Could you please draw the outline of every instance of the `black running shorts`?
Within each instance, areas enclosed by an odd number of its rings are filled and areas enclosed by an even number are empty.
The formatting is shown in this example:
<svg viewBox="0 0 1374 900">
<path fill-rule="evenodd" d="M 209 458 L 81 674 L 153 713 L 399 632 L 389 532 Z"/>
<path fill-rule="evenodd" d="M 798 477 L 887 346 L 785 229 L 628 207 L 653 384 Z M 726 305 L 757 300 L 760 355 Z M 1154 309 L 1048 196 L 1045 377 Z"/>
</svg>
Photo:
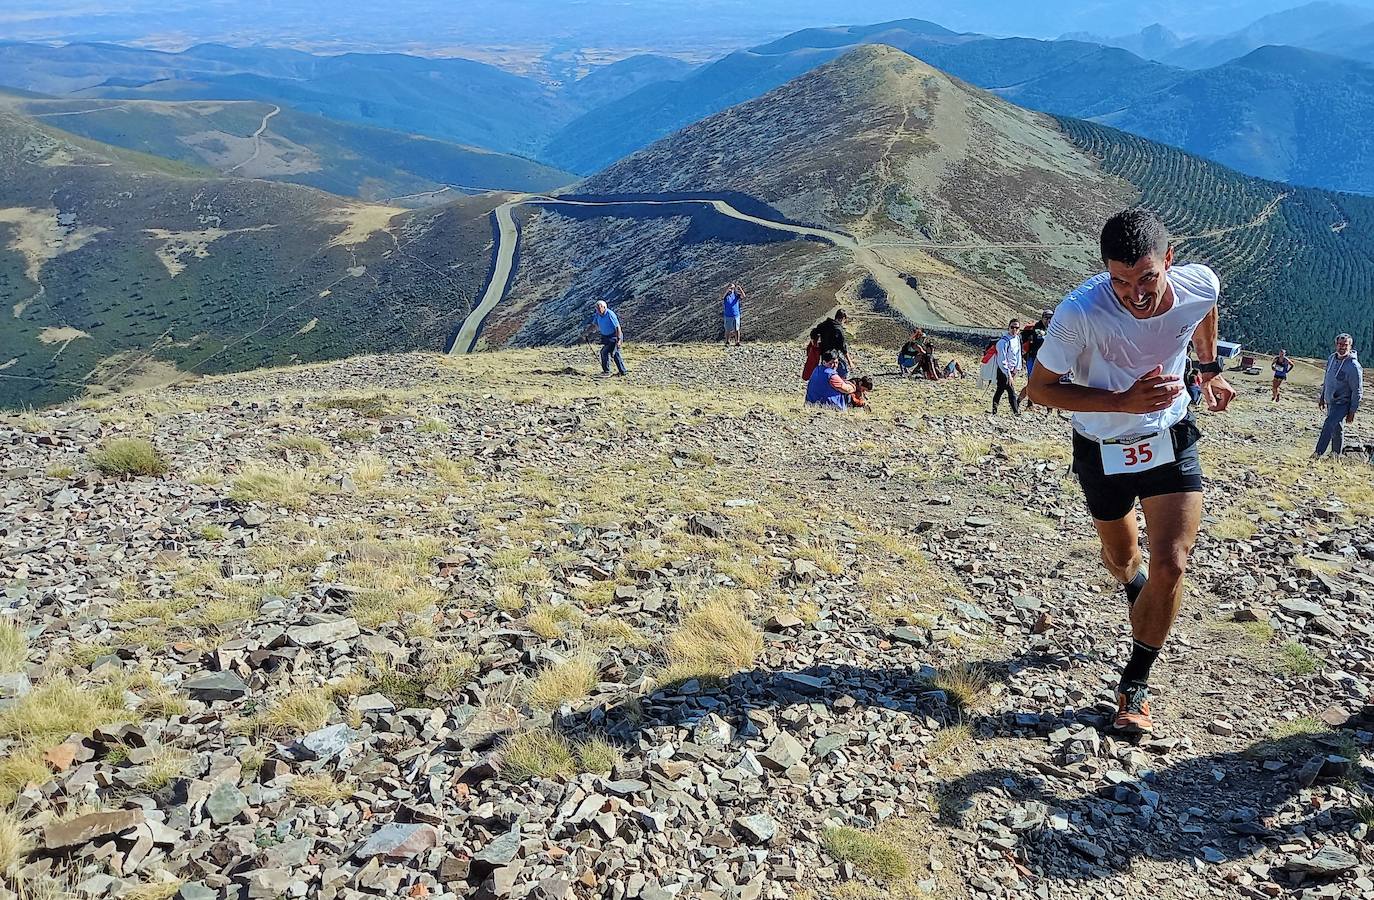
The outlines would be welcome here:
<svg viewBox="0 0 1374 900">
<path fill-rule="evenodd" d="M 1131 513 L 1138 499 L 1177 493 L 1201 492 L 1205 483 L 1197 447 L 1201 434 L 1191 414 L 1171 428 L 1176 462 L 1142 472 L 1114 475 L 1104 475 L 1100 447 L 1096 442 L 1075 432 L 1073 438 L 1073 471 L 1079 478 L 1091 516 L 1100 521 L 1117 521 Z"/>
</svg>

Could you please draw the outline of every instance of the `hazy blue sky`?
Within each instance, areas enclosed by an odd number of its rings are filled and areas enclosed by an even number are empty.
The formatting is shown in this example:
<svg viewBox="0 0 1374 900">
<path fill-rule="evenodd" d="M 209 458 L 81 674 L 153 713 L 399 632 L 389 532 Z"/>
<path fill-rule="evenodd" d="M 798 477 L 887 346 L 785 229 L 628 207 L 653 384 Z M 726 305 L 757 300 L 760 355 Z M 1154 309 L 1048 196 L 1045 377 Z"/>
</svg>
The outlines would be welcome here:
<svg viewBox="0 0 1374 900">
<path fill-rule="evenodd" d="M 921 17 L 958 30 L 1050 37 L 1072 30 L 1120 35 L 1158 21 L 1182 33 L 1216 33 L 1231 30 L 1261 15 L 1301 4 L 1295 0 L 1056 0 L 1040 3 L 1023 0 L 682 0 L 395 0 L 362 8 L 331 0 L 5 0 L 0 7 L 0 39 L 67 39 L 146 40 L 167 45 L 210 39 L 238 43 L 256 42 L 355 45 L 400 49 L 463 44 L 571 44 L 586 47 L 644 47 L 674 51 L 741 46 L 812 25 L 867 23 L 902 17 Z M 1350 0 L 1359 5 L 1374 6 L 1374 0 Z"/>
</svg>

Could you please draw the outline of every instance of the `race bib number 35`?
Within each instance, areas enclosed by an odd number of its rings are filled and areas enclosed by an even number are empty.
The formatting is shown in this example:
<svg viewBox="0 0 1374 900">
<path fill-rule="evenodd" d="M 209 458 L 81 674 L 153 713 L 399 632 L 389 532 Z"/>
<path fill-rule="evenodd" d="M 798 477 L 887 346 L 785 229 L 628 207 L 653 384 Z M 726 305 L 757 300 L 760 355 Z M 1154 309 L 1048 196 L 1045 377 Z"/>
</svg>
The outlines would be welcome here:
<svg viewBox="0 0 1374 900">
<path fill-rule="evenodd" d="M 1127 440 L 1102 443 L 1101 447 L 1104 473 L 1108 475 L 1126 474 L 1145 471 L 1174 462 L 1175 456 L 1171 434 L 1166 431 L 1159 433 Z"/>
</svg>

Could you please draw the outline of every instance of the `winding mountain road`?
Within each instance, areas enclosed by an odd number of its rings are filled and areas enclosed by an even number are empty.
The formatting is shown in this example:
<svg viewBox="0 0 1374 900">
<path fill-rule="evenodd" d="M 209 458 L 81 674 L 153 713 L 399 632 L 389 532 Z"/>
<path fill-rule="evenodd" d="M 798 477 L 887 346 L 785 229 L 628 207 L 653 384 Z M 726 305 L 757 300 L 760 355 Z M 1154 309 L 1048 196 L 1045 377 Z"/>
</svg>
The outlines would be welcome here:
<svg viewBox="0 0 1374 900">
<path fill-rule="evenodd" d="M 853 253 L 856 262 L 867 270 L 886 292 L 891 306 L 914 324 L 934 328 L 958 327 L 944 318 L 890 266 L 873 249 L 844 233 L 765 219 L 742 212 L 725 201 L 711 198 L 682 198 L 667 200 L 634 200 L 596 201 L 570 200 L 535 194 L 526 194 L 515 197 L 496 208 L 497 242 L 491 275 L 480 300 L 463 322 L 449 348 L 448 354 L 472 353 L 486 318 L 507 294 L 513 279 L 514 260 L 519 238 L 519 229 L 514 220 L 513 210 L 522 206 L 571 206 L 586 207 L 627 206 L 660 207 L 678 205 L 709 206 L 719 214 L 758 226 L 824 241 Z"/>
<path fill-rule="evenodd" d="M 265 114 L 259 127 L 251 137 L 254 143 L 252 154 L 247 158 L 226 171 L 224 174 L 231 174 L 248 164 L 257 160 L 261 153 L 261 139 L 267 129 L 272 118 L 282 112 L 281 107 L 274 105 L 273 109 Z"/>
</svg>

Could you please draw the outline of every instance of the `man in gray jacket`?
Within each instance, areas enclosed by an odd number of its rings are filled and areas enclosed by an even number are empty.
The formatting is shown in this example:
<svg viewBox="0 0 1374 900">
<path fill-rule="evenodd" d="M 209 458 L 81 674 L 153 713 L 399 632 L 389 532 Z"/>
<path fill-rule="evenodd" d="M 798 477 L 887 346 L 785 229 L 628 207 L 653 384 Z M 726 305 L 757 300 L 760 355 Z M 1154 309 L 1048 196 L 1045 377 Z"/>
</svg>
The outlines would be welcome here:
<svg viewBox="0 0 1374 900">
<path fill-rule="evenodd" d="M 1339 456 L 1343 451 L 1344 425 L 1353 423 L 1361 401 L 1363 392 L 1363 376 L 1351 335 L 1342 333 L 1335 338 L 1335 352 L 1328 358 L 1320 397 L 1318 403 L 1319 409 L 1326 412 L 1326 418 L 1313 456 L 1319 457 L 1325 454 L 1329 445 L 1334 455 Z"/>
</svg>

